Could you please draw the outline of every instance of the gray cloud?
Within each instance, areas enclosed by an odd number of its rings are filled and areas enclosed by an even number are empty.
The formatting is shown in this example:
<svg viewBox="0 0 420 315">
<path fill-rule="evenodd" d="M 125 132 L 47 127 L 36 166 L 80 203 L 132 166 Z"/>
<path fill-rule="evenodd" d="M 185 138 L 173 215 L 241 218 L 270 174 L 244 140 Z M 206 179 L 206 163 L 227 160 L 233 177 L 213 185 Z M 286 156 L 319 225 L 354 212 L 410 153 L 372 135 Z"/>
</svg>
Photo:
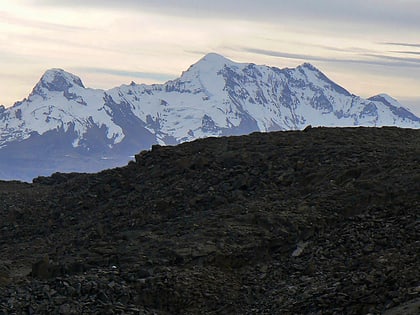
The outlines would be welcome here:
<svg viewBox="0 0 420 315">
<path fill-rule="evenodd" d="M 307 60 L 325 60 L 321 57 L 320 57 L 312 55 L 299 54 L 291 53 L 276 51 L 262 49 L 254 48 L 244 48 L 240 49 L 240 50 L 251 53 L 268 56 L 288 59 Z"/>
<path fill-rule="evenodd" d="M 420 58 L 413 58 L 397 57 L 384 55 L 374 54 L 363 54 L 366 56 L 381 59 L 393 61 L 402 62 L 411 64 L 411 66 L 414 64 L 419 64 L 420 67 Z"/>
<path fill-rule="evenodd" d="M 203 42 L 181 43 L 176 49 L 203 56 L 208 51 L 193 51 L 213 48 L 212 50 L 222 49 L 222 53 L 231 50 L 235 51 L 234 57 L 242 52 L 293 60 L 300 62 L 308 61 L 320 66 L 343 72 L 357 73 L 356 77 L 365 74 L 393 78 L 397 76 L 404 79 L 408 78 L 413 82 L 419 82 L 417 70 L 420 66 L 418 55 L 419 42 L 409 42 L 412 34 L 420 33 L 420 0 L 316 0 L 260 0 L 224 1 L 180 0 L 174 1 L 150 0 L 15 0 L 26 10 L 37 8 L 48 10 L 53 7 L 61 14 L 76 14 L 92 9 L 93 13 L 108 10 L 113 25 L 124 18 L 126 12 L 153 13 L 158 15 L 182 17 L 175 22 L 183 23 L 183 17 L 209 19 L 202 24 L 207 27 L 222 19 L 231 22 L 220 24 L 241 28 L 244 38 L 249 35 L 249 40 L 240 44 L 236 44 L 240 38 L 234 42 L 223 34 L 209 38 L 203 33 Z M 88 42 L 80 41 L 86 37 L 59 35 L 55 44 L 65 46 L 74 44 L 73 47 L 100 50 L 95 56 L 100 56 L 104 51 L 117 50 L 131 55 L 145 47 L 153 51 L 154 37 L 151 44 L 142 46 L 143 42 L 133 31 L 129 44 L 119 42 L 117 38 L 109 38 L 96 48 L 96 41 Z M 124 77 L 129 79 L 140 78 L 162 81 L 172 79 L 174 75 L 162 73 L 146 72 L 142 72 L 100 68 L 100 64 L 92 62 L 86 63 L 87 59 L 76 62 L 99 68 L 78 68 L 83 71 Z M 21 19 L 17 16 L 8 16 L 0 10 L 0 22 L 9 23 L 52 30 L 73 31 L 81 28 L 70 26 L 43 22 L 35 19 Z M 158 31 L 156 37 L 159 47 L 166 44 L 164 35 L 160 39 Z M 262 27 L 247 24 L 242 21 L 251 21 L 262 22 Z M 175 50 L 175 44 L 169 43 L 164 49 L 168 51 Z M 49 36 L 58 35 L 48 32 L 41 34 L 46 37 L 43 42 L 50 40 Z M 419 96 L 415 83 L 411 95 Z M 280 45 L 283 40 L 283 51 L 273 50 Z M 140 26 L 135 25 L 135 32 L 141 32 Z M 167 25 L 153 25 L 156 30 Z M 257 46 L 252 46 L 257 36 L 258 42 Z M 23 42 L 31 39 L 17 38 Z M 88 51 L 87 57 L 96 51 Z M 246 45 L 238 49 L 236 45 Z M 196 32 L 201 31 L 198 24 Z M 236 25 L 237 20 L 243 20 Z M 359 45 L 365 48 L 353 47 Z M 43 47 L 41 42 L 38 47 Z"/>
<path fill-rule="evenodd" d="M 174 79 L 174 75 L 168 74 L 167 73 L 149 72 L 131 71 L 116 69 L 105 68 L 93 67 L 78 67 L 73 69 L 77 71 L 81 71 L 113 75 L 124 77 L 133 78 L 151 79 L 157 81 L 164 82 L 169 80 Z"/>
<path fill-rule="evenodd" d="M 45 22 L 33 19 L 26 19 L 15 16 L 3 11 L 0 11 L 0 22 L 2 23 L 37 28 L 52 30 L 65 31 L 72 31 L 79 30 L 84 31 L 88 30 L 87 28 L 71 25 L 58 24 L 54 23 Z"/>
<path fill-rule="evenodd" d="M 420 55 L 420 52 L 416 51 L 389 51 L 393 53 L 405 54 L 416 55 Z"/>
<path fill-rule="evenodd" d="M 385 42 L 380 44 L 389 45 L 399 46 L 410 47 L 419 47 L 420 49 L 420 44 L 414 43 L 403 43 L 399 42 L 401 43 L 395 42 Z"/>
<path fill-rule="evenodd" d="M 360 58 L 348 59 L 350 58 L 338 58 L 322 57 L 314 55 L 304 54 L 297 54 L 285 52 L 274 51 L 261 49 L 249 48 L 242 48 L 241 50 L 246 52 L 268 56 L 289 59 L 294 59 L 304 61 L 315 61 L 332 63 L 353 64 L 360 64 L 381 66 L 396 67 L 420 67 L 420 59 L 414 58 L 404 58 L 394 57 L 376 54 L 365 54 L 355 55 Z M 363 56 L 374 58 L 371 60 L 361 59 L 362 55 Z"/>
<path fill-rule="evenodd" d="M 339 48 L 335 47 L 320 45 L 312 45 L 315 47 L 322 48 L 331 51 L 349 53 L 365 53 L 372 52 L 372 50 L 357 47 Z"/>
<path fill-rule="evenodd" d="M 153 11 L 158 13 L 197 16 L 204 18 L 229 17 L 251 20 L 273 21 L 281 23 L 282 18 L 303 22 L 310 20 L 319 20 L 323 22 L 335 21 L 348 22 L 354 27 L 358 27 L 356 22 L 362 22 L 370 24 L 382 23 L 392 27 L 396 25 L 404 25 L 420 29 L 420 1 L 407 1 L 403 2 L 391 0 L 373 0 L 369 1 L 363 0 L 342 1 L 334 0 L 298 0 L 294 1 L 278 0 L 261 0 L 257 2 L 253 0 L 243 0 L 239 2 L 220 0 L 207 1 L 187 0 L 168 1 L 164 0 L 92 0 L 88 1 L 82 0 L 38 0 L 36 4 L 60 6 L 74 6 L 109 8 L 116 9 L 136 9 L 146 11 Z M 36 1 L 22 0 L 33 4 Z"/>
</svg>

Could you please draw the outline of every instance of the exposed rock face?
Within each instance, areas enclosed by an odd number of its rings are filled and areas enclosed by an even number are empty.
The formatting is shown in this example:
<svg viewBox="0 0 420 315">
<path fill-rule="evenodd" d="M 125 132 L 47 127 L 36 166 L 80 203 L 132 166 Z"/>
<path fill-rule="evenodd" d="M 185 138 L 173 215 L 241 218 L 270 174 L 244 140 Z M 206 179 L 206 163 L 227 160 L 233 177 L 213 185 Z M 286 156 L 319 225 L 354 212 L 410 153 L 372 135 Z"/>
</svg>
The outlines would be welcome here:
<svg viewBox="0 0 420 315">
<path fill-rule="evenodd" d="M 50 177 L 39 177 L 31 184 L 0 181 L 0 313 L 70 314 L 397 314 L 403 310 L 418 311 L 420 292 L 420 197 L 420 131 L 394 128 L 308 128 L 303 131 L 278 132 L 237 137 L 208 138 L 172 147 L 154 146 L 151 151 L 142 151 L 128 166 L 92 174 L 55 174 Z"/>
</svg>

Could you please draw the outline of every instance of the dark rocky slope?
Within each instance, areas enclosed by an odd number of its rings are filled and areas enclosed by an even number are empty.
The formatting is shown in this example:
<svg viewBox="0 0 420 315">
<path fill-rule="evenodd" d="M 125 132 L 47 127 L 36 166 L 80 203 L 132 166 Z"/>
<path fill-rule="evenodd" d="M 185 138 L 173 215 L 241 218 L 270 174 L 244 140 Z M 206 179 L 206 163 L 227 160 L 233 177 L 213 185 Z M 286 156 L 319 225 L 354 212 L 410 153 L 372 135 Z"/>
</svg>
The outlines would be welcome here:
<svg viewBox="0 0 420 315">
<path fill-rule="evenodd" d="M 140 153 L 128 166 L 93 174 L 59 174 L 35 179 L 33 184 L 0 181 L 0 314 L 327 314 L 417 314 L 420 302 L 420 131 L 394 128 L 310 128 L 303 131 L 279 132 L 238 137 L 210 138 L 171 147 L 154 146 L 152 150 Z"/>
</svg>

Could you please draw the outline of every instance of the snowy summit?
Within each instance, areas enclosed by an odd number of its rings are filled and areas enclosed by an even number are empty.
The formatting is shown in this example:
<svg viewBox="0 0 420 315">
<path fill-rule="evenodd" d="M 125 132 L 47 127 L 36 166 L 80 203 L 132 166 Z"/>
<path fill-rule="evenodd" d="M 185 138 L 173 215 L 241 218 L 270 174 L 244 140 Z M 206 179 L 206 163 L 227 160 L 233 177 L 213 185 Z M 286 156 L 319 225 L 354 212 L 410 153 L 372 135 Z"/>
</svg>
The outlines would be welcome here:
<svg viewBox="0 0 420 315">
<path fill-rule="evenodd" d="M 292 69 L 282 69 L 249 63 L 237 63 L 215 53 L 210 53 L 193 65 L 178 78 L 162 84 L 147 85 L 134 83 L 107 90 L 102 90 L 86 88 L 79 77 L 60 69 L 47 70 L 28 98 L 9 108 L 0 107 L 0 162 L 3 166 L 13 159 L 18 166 L 21 157 L 29 154 L 36 157 L 32 160 L 24 159 L 28 173 L 20 175 L 14 168 L 18 180 L 59 171 L 96 171 L 103 168 L 126 164 L 130 157 L 141 150 L 150 148 L 152 144 L 171 145 L 204 137 L 247 134 L 256 131 L 292 130 L 303 129 L 308 125 L 317 126 L 395 126 L 409 128 L 420 128 L 420 119 L 399 104 L 396 100 L 384 94 L 365 99 L 352 94 L 332 81 L 313 65 L 306 63 Z M 42 160 L 49 161 L 45 167 L 35 165 Z M 0 177 L 11 178 L 9 174 L 0 171 Z M 82 157 L 87 163 L 81 162 Z"/>
</svg>

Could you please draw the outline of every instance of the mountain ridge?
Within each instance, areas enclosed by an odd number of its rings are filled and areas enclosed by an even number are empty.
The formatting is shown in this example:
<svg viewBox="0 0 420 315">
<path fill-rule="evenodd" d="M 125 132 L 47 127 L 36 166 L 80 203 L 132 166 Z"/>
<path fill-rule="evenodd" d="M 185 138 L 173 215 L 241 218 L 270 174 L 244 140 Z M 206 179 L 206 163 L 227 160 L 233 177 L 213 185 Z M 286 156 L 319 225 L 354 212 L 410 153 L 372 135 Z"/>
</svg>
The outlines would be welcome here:
<svg viewBox="0 0 420 315">
<path fill-rule="evenodd" d="M 279 68 L 249 63 L 237 63 L 215 53 L 209 53 L 182 73 L 180 77 L 162 84 L 149 85 L 132 83 L 107 90 L 87 88 L 78 76 L 57 68 L 46 71 L 27 98 L 10 107 L 0 109 L 0 164 L 11 166 L 7 160 L 13 157 L 18 164 L 25 163 L 33 164 L 31 173 L 16 178 L 28 180 L 39 175 L 47 175 L 55 171 L 96 171 L 109 167 L 123 165 L 139 150 L 149 149 L 152 144 L 173 145 L 203 137 L 240 135 L 258 131 L 292 130 L 303 129 L 308 125 L 317 126 L 396 126 L 408 128 L 420 128 L 420 119 L 403 107 L 395 100 L 383 94 L 364 99 L 351 93 L 331 80 L 312 64 L 305 63 L 295 68 Z M 30 162 L 29 155 L 50 160 L 51 169 L 37 169 L 35 162 Z M 68 160 L 68 156 L 75 156 L 79 159 L 87 159 L 84 163 Z M 9 179 L 7 175 L 0 174 L 0 178 Z M 45 147 L 50 148 L 49 155 L 45 153 Z"/>
</svg>

